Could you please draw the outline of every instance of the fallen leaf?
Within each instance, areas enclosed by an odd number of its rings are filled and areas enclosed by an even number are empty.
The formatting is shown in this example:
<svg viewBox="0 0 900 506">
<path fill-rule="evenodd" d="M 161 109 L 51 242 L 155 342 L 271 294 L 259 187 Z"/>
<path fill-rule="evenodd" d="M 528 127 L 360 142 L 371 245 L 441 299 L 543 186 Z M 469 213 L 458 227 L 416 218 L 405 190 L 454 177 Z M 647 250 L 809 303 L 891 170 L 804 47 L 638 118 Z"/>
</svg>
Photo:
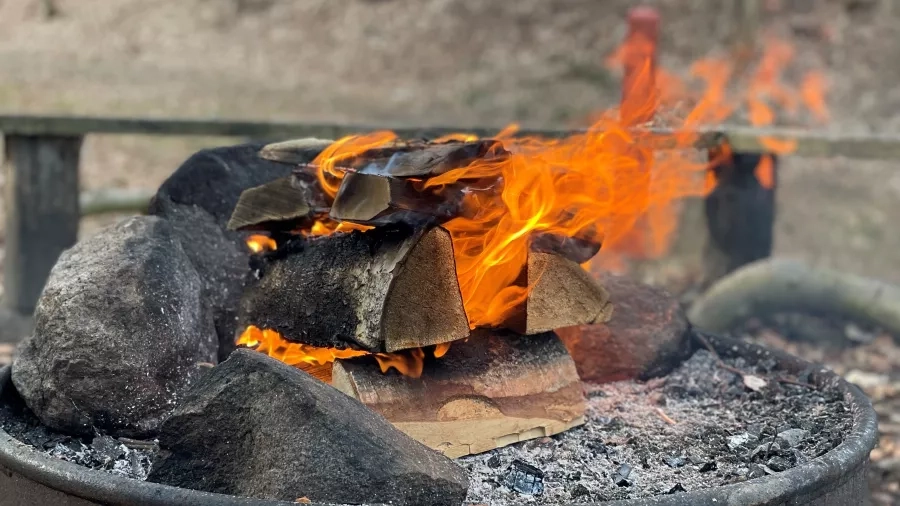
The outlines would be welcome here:
<svg viewBox="0 0 900 506">
<path fill-rule="evenodd" d="M 743 376 L 743 382 L 746 387 L 753 391 L 757 392 L 768 385 L 767 381 L 757 376 L 748 374 Z"/>
</svg>

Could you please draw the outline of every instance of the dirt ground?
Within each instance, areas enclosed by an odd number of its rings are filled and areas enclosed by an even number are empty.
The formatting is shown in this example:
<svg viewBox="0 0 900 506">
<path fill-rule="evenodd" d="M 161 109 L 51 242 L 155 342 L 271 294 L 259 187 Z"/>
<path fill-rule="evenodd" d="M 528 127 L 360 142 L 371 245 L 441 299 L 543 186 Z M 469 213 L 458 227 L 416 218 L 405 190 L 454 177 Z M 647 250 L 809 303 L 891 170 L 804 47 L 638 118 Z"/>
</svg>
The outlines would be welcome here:
<svg viewBox="0 0 900 506">
<path fill-rule="evenodd" d="M 54 12 L 45 11 L 46 0 L 0 0 L 0 113 L 34 113 L 248 118 L 394 124 L 502 126 L 511 121 L 538 127 L 566 126 L 618 101 L 620 77 L 604 67 L 604 58 L 623 39 L 625 11 L 640 2 L 622 0 L 521 0 L 514 2 L 465 0 L 53 0 Z M 900 220 L 900 169 L 897 162 L 787 158 L 783 162 L 779 180 L 776 254 L 900 283 L 900 235 L 891 231 Z M 798 69 L 822 68 L 828 77 L 831 121 L 824 129 L 855 133 L 900 134 L 900 66 L 895 59 L 900 43 L 900 3 L 889 0 L 766 0 L 762 26 L 796 45 Z M 154 188 L 195 150 L 235 140 L 210 138 L 159 138 L 128 136 L 89 136 L 82 154 L 82 188 L 112 187 Z M 662 14 L 661 56 L 663 65 L 677 72 L 699 57 L 727 48 L 736 27 L 724 1 L 661 0 L 641 2 L 657 6 Z M 119 217 L 85 219 L 83 234 Z M 865 362 L 851 366 L 865 371 Z M 895 368 L 884 374 L 900 375 Z"/>
</svg>

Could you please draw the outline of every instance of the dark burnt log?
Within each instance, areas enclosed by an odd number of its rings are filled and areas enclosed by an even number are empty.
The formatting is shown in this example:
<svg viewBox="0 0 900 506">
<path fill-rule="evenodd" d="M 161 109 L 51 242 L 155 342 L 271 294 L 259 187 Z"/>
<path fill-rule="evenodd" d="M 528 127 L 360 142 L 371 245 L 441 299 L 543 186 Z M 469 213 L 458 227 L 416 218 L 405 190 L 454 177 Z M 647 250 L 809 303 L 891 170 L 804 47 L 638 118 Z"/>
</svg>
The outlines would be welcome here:
<svg viewBox="0 0 900 506">
<path fill-rule="evenodd" d="M 457 168 L 465 167 L 477 160 L 489 160 L 499 162 L 509 154 L 498 140 L 485 139 L 471 142 L 430 143 L 419 141 L 405 141 L 378 148 L 368 150 L 355 157 L 340 161 L 339 166 L 349 171 L 401 178 L 427 178 L 436 176 Z"/>
<path fill-rule="evenodd" d="M 526 302 L 512 314 L 503 326 L 522 334 L 529 335 L 536 334 L 570 326 L 607 322 L 614 311 L 609 295 L 601 285 L 577 263 L 556 254 L 530 251 L 522 282 L 531 287 Z"/>
<path fill-rule="evenodd" d="M 396 427 L 418 441 L 453 458 L 486 451 L 529 439 L 552 435 L 583 423 L 585 406 L 581 382 L 572 359 L 557 336 L 551 332 L 532 336 L 520 336 L 504 331 L 476 331 L 468 340 L 452 344 L 444 357 L 426 362 L 421 377 L 417 379 L 394 373 L 382 374 L 370 357 L 335 361 L 332 385 L 382 415 Z"/>
<path fill-rule="evenodd" d="M 448 342 L 467 337 L 469 330 L 458 283 L 450 235 L 442 227 L 415 231 L 405 228 L 382 228 L 303 240 L 296 239 L 263 256 L 258 266 L 260 278 L 246 290 L 241 304 L 240 329 L 250 325 L 279 332 L 286 340 L 321 347 L 355 348 L 374 352 L 393 351 Z"/>
<path fill-rule="evenodd" d="M 248 189 L 242 192 L 229 221 L 228 228 L 232 230 L 265 230 L 269 231 L 290 230 L 311 222 L 316 217 L 328 211 L 328 203 L 314 176 L 309 174 L 296 173 L 260 186 Z"/>
<path fill-rule="evenodd" d="M 258 154 L 260 158 L 280 163 L 291 165 L 298 165 L 307 163 L 312 159 L 320 152 L 333 143 L 333 141 L 329 140 L 313 138 L 303 138 L 268 144 L 261 148 Z"/>
<path fill-rule="evenodd" d="M 424 223 L 446 221 L 459 213 L 463 197 L 461 189 L 455 187 L 445 188 L 438 192 L 431 190 L 423 191 L 417 187 L 417 182 L 371 174 L 357 173 L 347 173 L 344 177 L 329 214 L 333 220 L 348 221 L 373 226 L 395 223 L 406 223 L 412 225 L 420 225 Z"/>
<path fill-rule="evenodd" d="M 637 282 L 628 277 L 606 274 L 599 279 L 616 304 L 616 311 L 607 323 L 563 328 L 556 331 L 573 357 L 581 379 L 586 382 L 601 383 L 630 379 L 644 380 L 666 374 L 690 354 L 691 348 L 687 319 L 678 300 L 662 289 Z"/>
</svg>

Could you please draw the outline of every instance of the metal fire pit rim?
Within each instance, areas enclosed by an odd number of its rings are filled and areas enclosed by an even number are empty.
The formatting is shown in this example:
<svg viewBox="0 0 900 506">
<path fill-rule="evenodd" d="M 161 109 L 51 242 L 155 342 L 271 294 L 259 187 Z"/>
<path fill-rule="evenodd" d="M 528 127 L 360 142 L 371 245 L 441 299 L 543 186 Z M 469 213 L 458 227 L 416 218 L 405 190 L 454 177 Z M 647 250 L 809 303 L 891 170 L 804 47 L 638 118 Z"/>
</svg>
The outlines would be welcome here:
<svg viewBox="0 0 900 506">
<path fill-rule="evenodd" d="M 878 436 L 876 416 L 870 401 L 859 389 L 836 374 L 819 366 L 811 374 L 813 383 L 819 387 L 836 388 L 841 391 L 852 410 L 853 421 L 850 432 L 841 444 L 824 455 L 792 469 L 773 475 L 730 485 L 670 495 L 597 503 L 569 503 L 585 506 L 686 506 L 700 504 L 746 505 L 805 504 L 792 501 L 803 494 L 811 500 L 835 490 L 848 481 L 859 478 L 860 471 L 864 472 L 868 464 L 869 451 L 876 445 Z M 18 441 L 0 429 L 0 467 L 55 490 L 90 501 L 116 505 L 135 504 L 155 505 L 182 504 L 188 505 L 257 506 L 296 503 L 238 497 L 186 489 L 126 478 L 90 469 L 45 455 Z M 789 354 L 732 339 L 708 335 L 703 334 L 722 357 L 741 356 L 751 360 L 771 357 L 777 361 L 779 368 L 795 373 L 809 369 L 813 364 Z M 10 366 L 0 367 L 0 391 L 9 384 Z M 701 346 L 698 339 L 694 338 L 693 347 L 698 350 Z"/>
</svg>

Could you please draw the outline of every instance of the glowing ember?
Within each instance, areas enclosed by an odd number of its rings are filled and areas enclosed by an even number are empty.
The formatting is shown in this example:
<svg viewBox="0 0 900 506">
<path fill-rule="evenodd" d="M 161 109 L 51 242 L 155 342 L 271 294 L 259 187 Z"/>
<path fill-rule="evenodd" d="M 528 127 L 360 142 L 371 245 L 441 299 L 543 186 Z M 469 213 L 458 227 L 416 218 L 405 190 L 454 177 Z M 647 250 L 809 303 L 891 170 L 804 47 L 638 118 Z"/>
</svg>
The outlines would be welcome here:
<svg viewBox="0 0 900 506">
<path fill-rule="evenodd" d="M 418 348 L 396 353 L 371 353 L 360 350 L 317 347 L 285 340 L 278 332 L 270 329 L 261 329 L 251 325 L 246 328 L 236 341 L 237 345 L 247 347 L 304 370 L 324 381 L 330 381 L 330 366 L 335 360 L 372 355 L 380 366 L 381 371 L 386 373 L 392 368 L 404 375 L 416 378 L 420 377 L 423 369 L 425 354 L 424 350 Z M 436 346 L 433 353 L 434 357 L 441 357 L 450 349 L 450 342 Z"/>
<path fill-rule="evenodd" d="M 257 253 L 264 251 L 269 251 L 277 249 L 277 244 L 273 239 L 267 236 L 256 234 L 254 234 L 249 236 L 246 240 L 247 245 L 252 252 Z"/>
</svg>

